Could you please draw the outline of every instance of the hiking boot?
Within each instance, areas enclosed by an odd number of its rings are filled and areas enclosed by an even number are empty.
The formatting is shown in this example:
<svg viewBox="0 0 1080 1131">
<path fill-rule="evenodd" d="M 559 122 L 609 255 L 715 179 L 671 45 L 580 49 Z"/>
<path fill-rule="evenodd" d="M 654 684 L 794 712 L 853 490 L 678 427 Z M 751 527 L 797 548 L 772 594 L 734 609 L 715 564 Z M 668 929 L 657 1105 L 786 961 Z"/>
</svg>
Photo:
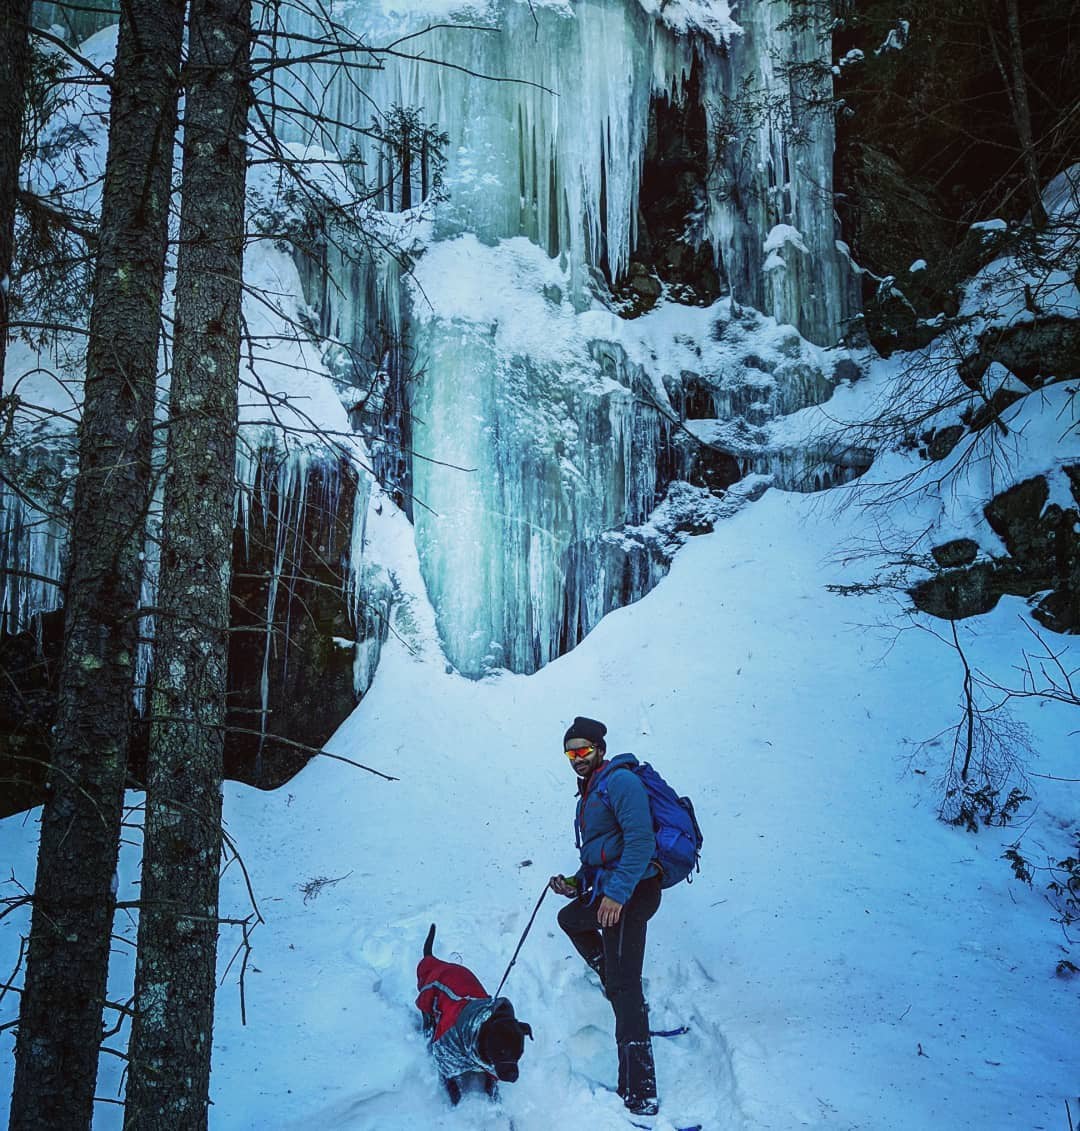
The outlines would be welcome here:
<svg viewBox="0 0 1080 1131">
<path fill-rule="evenodd" d="M 633 1114 L 646 1115 L 656 1114 L 658 1110 L 656 1075 L 650 1041 L 629 1041 L 618 1046 L 619 1062 L 619 1092 L 628 1110 Z"/>
<path fill-rule="evenodd" d="M 652 1116 L 658 1114 L 659 1110 L 659 1105 L 657 1097 L 651 1096 L 649 1097 L 630 1097 L 625 1100 L 625 1106 L 632 1114 L 644 1116 Z"/>
</svg>

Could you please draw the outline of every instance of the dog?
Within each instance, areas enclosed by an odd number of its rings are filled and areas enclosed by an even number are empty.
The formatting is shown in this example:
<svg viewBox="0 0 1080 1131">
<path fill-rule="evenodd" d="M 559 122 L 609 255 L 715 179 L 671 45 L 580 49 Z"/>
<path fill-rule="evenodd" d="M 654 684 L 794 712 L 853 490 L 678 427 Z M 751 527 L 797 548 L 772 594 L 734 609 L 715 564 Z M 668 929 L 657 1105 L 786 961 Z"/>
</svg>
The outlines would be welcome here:
<svg viewBox="0 0 1080 1131">
<path fill-rule="evenodd" d="M 423 956 L 417 968 L 418 995 L 416 1002 L 439 1074 L 453 1105 L 459 1102 L 463 1093 L 482 1088 L 491 1099 L 497 1098 L 497 1081 L 515 1082 L 519 1075 L 518 1063 L 523 1053 L 525 1036 L 533 1040 L 531 1025 L 516 1018 L 513 1006 L 507 998 L 491 998 L 474 974 L 464 966 L 433 957 L 433 945 L 437 926 L 432 923 L 424 945 Z"/>
</svg>

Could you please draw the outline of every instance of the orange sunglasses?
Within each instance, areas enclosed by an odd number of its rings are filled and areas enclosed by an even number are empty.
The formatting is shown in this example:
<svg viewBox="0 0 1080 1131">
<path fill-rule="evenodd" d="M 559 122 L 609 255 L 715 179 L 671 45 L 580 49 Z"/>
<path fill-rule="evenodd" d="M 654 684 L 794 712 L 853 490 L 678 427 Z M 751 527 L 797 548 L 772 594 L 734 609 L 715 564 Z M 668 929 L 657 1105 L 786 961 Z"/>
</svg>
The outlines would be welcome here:
<svg viewBox="0 0 1080 1131">
<path fill-rule="evenodd" d="M 591 755 L 595 751 L 596 747 L 591 745 L 579 748 L 567 749 L 564 751 L 567 757 L 572 760 L 577 760 L 585 758 Z"/>
</svg>

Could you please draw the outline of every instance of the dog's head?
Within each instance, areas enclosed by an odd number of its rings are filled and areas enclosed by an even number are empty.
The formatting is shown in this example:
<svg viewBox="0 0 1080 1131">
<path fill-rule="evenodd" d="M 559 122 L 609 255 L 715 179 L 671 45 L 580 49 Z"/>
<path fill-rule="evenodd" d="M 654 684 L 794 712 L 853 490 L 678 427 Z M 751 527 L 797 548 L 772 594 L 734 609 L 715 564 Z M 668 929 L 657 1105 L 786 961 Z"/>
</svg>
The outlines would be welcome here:
<svg viewBox="0 0 1080 1131">
<path fill-rule="evenodd" d="M 491 1016 L 479 1028 L 477 1050 L 483 1062 L 492 1065 L 499 1080 L 513 1083 L 519 1076 L 518 1063 L 524 1051 L 524 1040 L 527 1035 L 532 1040 L 532 1031 L 530 1025 L 517 1019 L 514 1015 L 513 1006 L 505 999 L 500 999 Z"/>
</svg>

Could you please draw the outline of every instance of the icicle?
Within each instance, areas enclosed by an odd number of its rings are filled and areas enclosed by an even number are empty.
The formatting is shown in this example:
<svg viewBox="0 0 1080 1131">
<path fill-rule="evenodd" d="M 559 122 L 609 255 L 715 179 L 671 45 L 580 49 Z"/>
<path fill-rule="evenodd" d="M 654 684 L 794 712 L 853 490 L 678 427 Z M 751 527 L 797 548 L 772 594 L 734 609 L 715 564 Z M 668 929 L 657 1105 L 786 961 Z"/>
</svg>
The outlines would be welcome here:
<svg viewBox="0 0 1080 1131">
<path fill-rule="evenodd" d="M 713 249 L 722 265 L 735 298 L 792 325 L 816 343 L 830 345 L 840 340 L 849 318 L 859 309 L 858 289 L 848 260 L 838 252 L 832 185 L 833 129 L 828 29 L 817 14 L 799 10 L 788 0 L 750 5 L 742 15 L 744 35 L 733 41 L 725 58 L 705 47 L 706 64 L 702 70 L 702 101 L 710 112 L 708 139 L 711 178 L 706 224 Z M 778 224 L 791 227 L 801 235 L 780 253 L 762 244 Z M 748 90 L 757 108 L 746 106 Z"/>
<path fill-rule="evenodd" d="M 363 623 L 361 611 L 365 596 L 364 589 L 365 557 L 364 550 L 368 510 L 372 485 L 370 477 L 363 473 L 358 481 L 354 502 L 348 559 L 344 580 L 344 586 L 351 622 L 358 633 Z"/>
<path fill-rule="evenodd" d="M 332 79 L 326 98 L 329 119 L 366 126 L 376 106 L 384 112 L 395 106 L 418 109 L 423 121 L 449 133 L 444 180 L 450 199 L 436 210 L 436 233 L 446 237 L 468 229 L 487 242 L 526 234 L 553 255 L 567 255 L 575 303 L 587 306 L 589 270 L 606 266 L 614 277 L 624 274 L 635 242 L 639 192 L 652 94 L 681 91 L 693 56 L 692 41 L 659 24 L 636 5 L 616 0 L 580 0 L 571 11 L 502 0 L 497 9 L 497 32 L 440 25 L 411 41 L 418 58 L 384 58 L 380 68 Z M 375 183 L 386 164 L 385 145 L 377 138 L 342 130 L 333 140 L 322 127 L 306 129 L 282 119 L 286 139 L 299 145 L 352 147 Z M 413 14 L 388 16 L 380 4 L 355 4 L 348 14 L 354 28 L 373 45 L 404 32 L 419 32 L 431 23 L 420 2 Z M 348 337 L 373 289 L 362 277 L 355 286 L 327 292 L 323 323 Z M 312 89 L 321 89 L 325 74 L 303 66 L 284 76 L 284 98 L 304 105 Z M 301 13 L 289 9 L 294 31 L 313 32 Z M 384 298 L 392 308 L 391 289 L 384 289 Z"/>
<path fill-rule="evenodd" d="M 260 425 L 241 428 L 241 441 L 237 447 L 237 519 L 247 552 L 247 527 L 252 519 L 252 506 L 258 509 L 264 529 L 274 532 L 268 573 L 262 662 L 259 679 L 260 731 L 265 738 L 273 659 L 280 658 L 283 677 L 288 673 L 292 574 L 309 549 L 305 531 L 314 525 L 333 533 L 338 525 L 346 490 L 353 490 L 351 523 L 347 543 L 340 554 L 342 595 L 356 634 L 355 674 L 358 694 L 368 688 L 386 630 L 378 617 L 365 611 L 380 604 L 382 586 L 368 575 L 378 571 L 365 564 L 363 549 L 368 505 L 372 486 L 371 474 L 360 464 L 361 452 L 347 444 L 304 443 Z M 280 623 L 280 609 L 285 608 L 284 645 L 275 639 L 275 616 Z M 352 458 L 350 475 L 343 474 L 342 460 Z M 333 568 L 337 560 L 326 563 Z"/>
<path fill-rule="evenodd" d="M 66 559 L 67 527 L 59 518 L 36 508 L 29 500 L 0 482 L 0 600 L 0 615 L 5 633 L 14 634 L 25 630 L 37 614 L 57 609 L 62 603 L 62 584 Z"/>
</svg>

